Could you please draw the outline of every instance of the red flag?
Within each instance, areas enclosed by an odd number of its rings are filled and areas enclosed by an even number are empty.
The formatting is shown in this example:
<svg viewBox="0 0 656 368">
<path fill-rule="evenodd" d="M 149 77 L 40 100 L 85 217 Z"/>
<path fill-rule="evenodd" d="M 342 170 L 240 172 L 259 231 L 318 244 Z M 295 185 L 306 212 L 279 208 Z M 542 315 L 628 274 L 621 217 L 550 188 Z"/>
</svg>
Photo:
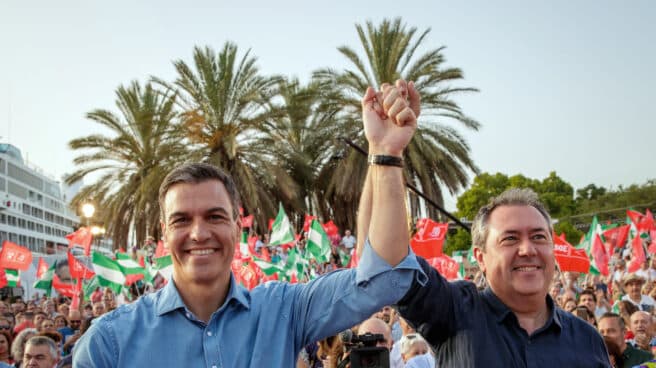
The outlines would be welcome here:
<svg viewBox="0 0 656 368">
<path fill-rule="evenodd" d="M 256 245 L 258 238 L 258 236 L 256 235 L 254 236 L 248 237 L 247 242 L 249 250 L 251 254 L 256 254 Z"/>
<path fill-rule="evenodd" d="M 6 277 L 6 275 L 4 269 L 0 269 L 0 288 L 3 288 L 7 286 L 8 285 L 8 281 Z"/>
<path fill-rule="evenodd" d="M 636 272 L 646 260 L 644 249 L 642 245 L 642 240 L 639 236 L 635 236 L 632 242 L 632 257 L 627 269 L 631 273 Z"/>
<path fill-rule="evenodd" d="M 296 275 L 296 273 L 293 273 L 290 278 L 289 284 L 290 282 L 290 284 L 294 284 L 298 283 L 298 279 Z"/>
<path fill-rule="evenodd" d="M 424 227 L 428 219 L 429 218 L 421 218 L 417 220 L 415 228 L 418 230 Z"/>
<path fill-rule="evenodd" d="M 145 260 L 143 255 L 142 255 L 140 256 L 139 257 L 138 262 L 141 267 L 143 268 L 147 267 L 145 265 Z"/>
<path fill-rule="evenodd" d="M 554 252 L 555 258 L 560 270 L 563 272 L 572 271 L 572 272 L 589 273 L 590 261 L 584 249 L 577 249 L 567 242 L 564 234 L 557 236 L 554 232 L 553 236 L 554 242 Z"/>
<path fill-rule="evenodd" d="M 157 242 L 157 246 L 155 252 L 154 258 L 159 258 L 167 255 L 171 253 L 170 252 L 169 249 L 165 247 L 163 242 L 164 241 L 160 240 Z"/>
<path fill-rule="evenodd" d="M 126 254 L 126 250 L 122 247 L 119 247 L 119 248 L 117 252 L 119 253 Z"/>
<path fill-rule="evenodd" d="M 357 267 L 359 260 L 357 253 L 357 252 L 354 248 L 351 252 L 351 257 L 347 266 L 347 268 L 353 268 Z"/>
<path fill-rule="evenodd" d="M 61 295 L 72 298 L 76 295 L 76 285 L 73 283 L 65 283 L 61 281 L 57 275 L 54 275 L 52 285 L 53 288 Z"/>
<path fill-rule="evenodd" d="M 444 224 L 438 223 L 430 219 L 425 219 L 423 227 L 417 231 L 417 232 L 410 242 L 412 248 L 414 253 L 426 259 L 437 257 L 442 254 L 442 249 L 448 228 L 448 224 Z"/>
<path fill-rule="evenodd" d="M 271 231 L 272 229 L 272 224 L 274 223 L 274 219 L 269 219 L 268 224 L 268 230 Z"/>
<path fill-rule="evenodd" d="M 263 246 L 261 249 L 261 253 L 262 259 L 263 259 L 268 262 L 271 262 L 271 257 L 267 246 Z"/>
<path fill-rule="evenodd" d="M 330 237 L 338 234 L 339 230 L 332 220 L 329 220 L 329 221 L 323 224 L 322 225 L 323 228 L 327 235 Z"/>
<path fill-rule="evenodd" d="M 610 247 L 611 248 L 607 249 L 608 254 L 613 254 L 614 249 L 624 246 L 626 242 L 630 229 L 630 225 L 623 225 L 604 231 L 603 235 Z"/>
<path fill-rule="evenodd" d="M 130 275 L 125 275 L 126 280 L 125 285 L 128 286 L 134 283 L 139 280 L 140 280 L 144 278 L 144 275 L 142 274 L 128 274 Z"/>
<path fill-rule="evenodd" d="M 308 214 L 305 214 L 304 221 L 303 230 L 304 232 L 308 232 L 311 225 L 312 220 L 317 218 L 315 217 L 317 216 L 312 216 Z"/>
<path fill-rule="evenodd" d="M 68 260 L 70 273 L 72 278 L 77 279 L 89 279 L 96 275 L 92 270 L 88 269 L 85 265 L 74 257 L 70 251 L 68 253 Z"/>
<path fill-rule="evenodd" d="M 443 276 L 448 280 L 453 280 L 457 279 L 458 275 L 458 271 L 460 266 L 457 261 L 454 260 L 450 257 L 444 254 L 439 255 L 439 256 L 428 259 L 427 258 L 427 262 L 439 272 Z"/>
<path fill-rule="evenodd" d="M 656 231 L 652 231 L 652 233 L 651 237 L 652 241 L 648 249 L 648 252 L 652 254 L 656 254 Z"/>
<path fill-rule="evenodd" d="M 242 218 L 242 228 L 248 228 L 252 227 L 254 219 L 254 215 L 250 215 Z"/>
<path fill-rule="evenodd" d="M 44 261 L 42 257 L 41 258 L 40 256 L 39 261 L 37 268 L 37 274 L 36 272 L 37 279 L 40 279 L 44 273 L 45 274 L 48 271 L 49 267 L 49 265 Z"/>
<path fill-rule="evenodd" d="M 643 214 L 637 211 L 632 210 L 628 210 L 626 211 L 627 215 L 636 226 L 639 224 L 644 216 Z"/>
<path fill-rule="evenodd" d="M 2 249 L 0 252 L 0 268 L 7 269 L 21 270 L 24 271 L 28 269 L 32 261 L 32 252 L 28 249 L 12 242 L 4 240 L 2 245 Z"/>
<path fill-rule="evenodd" d="M 591 249 L 591 255 L 595 261 L 596 267 L 600 273 L 604 276 L 609 276 L 609 270 L 608 266 L 609 258 L 608 254 L 606 253 L 606 249 L 598 233 L 593 236 L 593 243 Z"/>
<path fill-rule="evenodd" d="M 66 235 L 66 239 L 68 239 L 69 243 L 69 249 L 77 246 L 83 248 L 86 256 L 90 255 L 92 240 L 93 242 L 93 235 L 89 227 L 82 227 L 73 233 Z"/>
</svg>

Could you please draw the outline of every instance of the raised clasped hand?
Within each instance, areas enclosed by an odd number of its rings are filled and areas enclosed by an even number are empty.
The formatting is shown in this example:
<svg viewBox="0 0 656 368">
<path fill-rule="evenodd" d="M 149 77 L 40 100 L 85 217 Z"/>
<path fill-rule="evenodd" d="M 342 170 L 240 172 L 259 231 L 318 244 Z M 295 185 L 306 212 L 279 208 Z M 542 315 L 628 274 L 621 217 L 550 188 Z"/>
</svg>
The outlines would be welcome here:
<svg viewBox="0 0 656 368">
<path fill-rule="evenodd" d="M 383 84 L 379 93 L 369 86 L 362 100 L 363 118 L 365 135 L 369 143 L 369 154 L 380 154 L 401 157 L 405 148 L 409 143 L 417 127 L 417 121 L 420 111 L 420 96 L 416 90 L 413 82 L 408 83 L 398 79 L 395 85 Z"/>
</svg>

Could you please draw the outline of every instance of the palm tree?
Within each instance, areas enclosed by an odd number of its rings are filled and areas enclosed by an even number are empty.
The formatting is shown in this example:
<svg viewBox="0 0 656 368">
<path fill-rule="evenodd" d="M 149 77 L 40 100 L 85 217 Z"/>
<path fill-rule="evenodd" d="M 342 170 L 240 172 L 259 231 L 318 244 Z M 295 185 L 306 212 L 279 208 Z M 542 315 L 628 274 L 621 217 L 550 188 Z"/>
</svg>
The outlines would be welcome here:
<svg viewBox="0 0 656 368">
<path fill-rule="evenodd" d="M 298 224 L 302 224 L 304 213 L 317 214 L 326 220 L 332 217 L 331 205 L 324 198 L 321 190 L 323 182 L 318 179 L 323 169 L 339 151 L 340 147 L 336 145 L 335 132 L 341 131 L 343 123 L 337 116 L 342 107 L 331 102 L 335 99 L 325 95 L 325 91 L 315 82 L 311 82 L 307 85 L 302 85 L 298 79 L 281 80 L 278 84 L 279 103 L 272 106 L 272 117 L 261 128 L 262 134 L 257 143 L 258 146 L 268 147 L 275 159 L 275 165 L 284 169 L 298 187 L 296 199 L 289 204 L 289 211 L 296 220 Z"/>
<path fill-rule="evenodd" d="M 444 68 L 443 46 L 414 57 L 431 29 L 418 34 L 416 28 L 407 28 L 398 17 L 391 21 L 385 19 L 378 27 L 368 21 L 365 27 L 355 24 L 364 52 L 364 61 L 352 47 L 342 46 L 338 49 L 351 63 L 356 68 L 339 71 L 329 68 L 316 71 L 315 76 L 326 87 L 343 91 L 342 98 L 337 102 L 344 105 L 353 122 L 359 122 L 360 99 L 368 86 L 379 86 L 383 83 L 391 83 L 400 78 L 413 81 L 422 98 L 422 111 L 417 132 L 405 153 L 406 178 L 439 203 L 443 202 L 442 187 L 453 194 L 468 185 L 470 172 L 477 173 L 478 169 L 470 157 L 470 149 L 466 141 L 451 125 L 454 121 L 468 129 L 479 130 L 479 123 L 465 115 L 452 97 L 460 93 L 477 92 L 474 88 L 453 87 L 450 83 L 462 79 L 464 75 L 459 68 Z M 331 186 L 331 196 L 344 204 L 348 201 L 357 200 L 363 179 L 358 177 L 354 182 L 344 183 L 343 176 L 364 175 L 364 157 L 350 157 L 337 166 Z M 415 199 L 410 202 L 412 215 L 417 216 L 420 202 Z M 354 140 L 364 145 L 364 139 L 360 133 Z M 435 218 L 438 214 L 430 207 L 429 216 Z M 358 156 L 354 151 L 348 156 Z"/>
<path fill-rule="evenodd" d="M 182 138 L 176 134 L 175 125 L 176 113 L 174 108 L 176 98 L 175 94 L 157 92 L 150 83 L 143 87 L 135 81 L 128 86 L 120 86 L 116 91 L 116 105 L 121 115 L 102 109 L 93 110 L 87 114 L 87 118 L 110 130 L 110 135 L 95 134 L 71 140 L 69 144 L 70 149 L 82 152 L 74 160 L 77 170 L 65 178 L 68 185 L 77 182 L 92 174 L 100 176 L 94 183 L 86 186 L 72 199 L 72 205 L 78 208 L 81 203 L 91 200 L 96 203 L 99 210 L 96 217 L 105 225 L 116 247 L 127 245 L 129 230 L 134 229 L 137 241 L 141 241 L 149 234 L 159 238 L 159 222 L 158 189 L 161 182 L 171 167 L 181 161 L 186 155 Z"/>
<path fill-rule="evenodd" d="M 266 218 L 274 216 L 279 200 L 287 203 L 296 197 L 296 185 L 282 168 L 271 164 L 272 158 L 269 147 L 258 145 L 259 129 L 273 114 L 269 107 L 276 92 L 277 77 L 267 77 L 260 75 L 255 59 L 248 50 L 238 61 L 238 47 L 228 41 L 218 54 L 209 47 L 196 47 L 193 52 L 193 67 L 181 60 L 173 61 L 178 76 L 172 84 L 155 78 L 157 83 L 178 92 L 183 118 L 182 127 L 192 143 L 192 157 L 212 163 L 222 168 L 233 177 L 240 192 L 245 212 L 255 214 L 258 221 L 258 229 L 265 230 Z"/>
</svg>

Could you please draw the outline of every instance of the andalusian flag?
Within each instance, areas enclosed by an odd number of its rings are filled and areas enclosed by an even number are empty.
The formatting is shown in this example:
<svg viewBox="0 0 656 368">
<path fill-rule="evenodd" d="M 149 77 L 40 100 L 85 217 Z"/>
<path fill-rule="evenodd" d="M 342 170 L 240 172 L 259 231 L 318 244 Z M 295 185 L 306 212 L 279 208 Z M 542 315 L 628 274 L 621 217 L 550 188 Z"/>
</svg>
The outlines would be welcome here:
<svg viewBox="0 0 656 368">
<path fill-rule="evenodd" d="M 19 287 L 20 285 L 20 274 L 18 270 L 8 269 L 4 269 L 7 281 L 7 287 Z"/>
<path fill-rule="evenodd" d="M 126 281 L 126 278 L 118 262 L 107 257 L 98 252 L 93 251 L 92 254 L 92 265 L 101 286 L 108 287 L 118 294 Z"/>
<path fill-rule="evenodd" d="M 171 254 L 162 257 L 154 258 L 155 264 L 153 268 L 154 269 L 159 272 L 161 276 L 165 279 L 169 280 L 171 277 L 173 269 Z"/>
<path fill-rule="evenodd" d="M 584 249 L 590 258 L 590 273 L 597 274 L 601 274 L 605 276 L 609 275 L 609 270 L 608 266 L 609 258 L 605 247 L 603 234 L 604 230 L 600 224 L 599 224 L 596 216 L 594 216 L 590 227 L 589 231 L 584 238 L 583 242 L 575 248 Z"/>
<path fill-rule="evenodd" d="M 37 270 L 37 279 L 34 284 L 33 287 L 37 289 L 45 290 L 47 296 L 50 296 L 52 285 L 53 278 L 55 273 L 56 266 L 53 262 L 53 266 L 48 267 L 47 263 L 41 258 L 39 262 L 39 266 Z"/>
<path fill-rule="evenodd" d="M 145 269 L 141 265 L 131 258 L 128 254 L 117 252 L 116 255 L 116 260 L 121 270 L 124 275 L 145 274 Z"/>
<path fill-rule="evenodd" d="M 308 232 L 307 249 L 319 263 L 329 262 L 331 251 L 331 243 L 326 233 L 320 223 L 316 219 L 312 221 Z"/>
<path fill-rule="evenodd" d="M 269 245 L 274 246 L 286 244 L 294 241 L 295 239 L 293 230 L 290 222 L 285 212 L 281 203 L 279 205 L 279 211 L 273 224 L 272 225 L 272 232 L 270 237 L 270 241 Z"/>
<path fill-rule="evenodd" d="M 249 256 L 250 252 L 248 245 L 248 233 L 244 231 L 242 234 L 239 246 L 240 255 L 243 257 Z"/>
<path fill-rule="evenodd" d="M 96 275 L 90 279 L 89 280 L 84 282 L 83 293 L 84 291 L 84 296 L 86 300 L 90 300 L 93 293 L 97 288 L 101 286 Z"/>
<path fill-rule="evenodd" d="M 283 272 L 283 269 L 278 266 L 278 265 L 259 258 L 254 255 L 252 257 L 253 261 L 262 271 L 265 275 L 270 276 L 274 274 Z"/>
</svg>

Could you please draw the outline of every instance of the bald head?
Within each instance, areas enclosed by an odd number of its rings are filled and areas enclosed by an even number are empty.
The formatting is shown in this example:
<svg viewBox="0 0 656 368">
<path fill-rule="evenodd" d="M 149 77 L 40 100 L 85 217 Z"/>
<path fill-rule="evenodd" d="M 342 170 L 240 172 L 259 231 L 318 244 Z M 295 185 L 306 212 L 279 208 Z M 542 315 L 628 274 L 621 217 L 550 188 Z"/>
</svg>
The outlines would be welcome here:
<svg viewBox="0 0 656 368">
<path fill-rule="evenodd" d="M 383 336 L 385 340 L 384 342 L 378 342 L 376 346 L 381 347 L 386 347 L 387 349 L 391 349 L 392 345 L 391 331 L 389 327 L 385 322 L 378 318 L 373 317 L 365 321 L 359 326 L 358 331 L 358 335 L 362 335 L 367 333 L 384 335 Z"/>
</svg>

